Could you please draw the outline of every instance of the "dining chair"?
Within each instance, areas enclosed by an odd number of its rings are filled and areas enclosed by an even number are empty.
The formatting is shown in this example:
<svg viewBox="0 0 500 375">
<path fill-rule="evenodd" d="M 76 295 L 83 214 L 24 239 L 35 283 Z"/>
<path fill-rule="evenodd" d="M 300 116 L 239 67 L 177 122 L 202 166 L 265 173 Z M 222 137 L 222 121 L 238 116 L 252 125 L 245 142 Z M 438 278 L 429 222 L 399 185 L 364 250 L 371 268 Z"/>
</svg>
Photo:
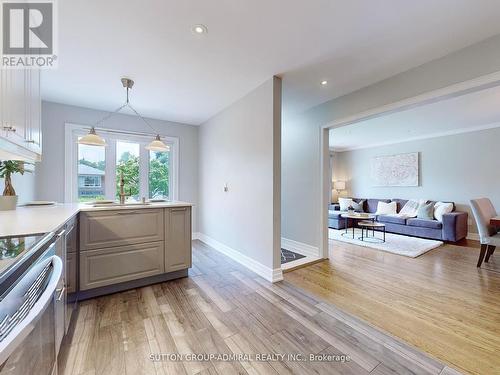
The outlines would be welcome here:
<svg viewBox="0 0 500 375">
<path fill-rule="evenodd" d="M 496 246 L 500 246 L 500 235 L 497 228 L 491 225 L 490 224 L 490 219 L 497 216 L 497 213 L 491 201 L 487 198 L 480 198 L 478 199 L 474 199 L 470 201 L 473 215 L 475 219 L 479 232 L 481 248 L 479 257 L 477 267 L 481 267 L 483 261 L 488 262 L 491 255 L 494 253 Z"/>
</svg>

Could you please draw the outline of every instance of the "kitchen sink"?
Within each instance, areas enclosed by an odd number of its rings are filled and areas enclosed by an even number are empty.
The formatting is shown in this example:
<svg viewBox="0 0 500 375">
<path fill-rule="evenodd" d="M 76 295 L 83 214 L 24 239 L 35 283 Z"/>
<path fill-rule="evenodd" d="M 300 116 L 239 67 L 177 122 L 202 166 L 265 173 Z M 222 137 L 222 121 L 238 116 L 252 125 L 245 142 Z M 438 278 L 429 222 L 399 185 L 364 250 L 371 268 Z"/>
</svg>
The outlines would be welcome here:
<svg viewBox="0 0 500 375">
<path fill-rule="evenodd" d="M 113 202 L 115 203 L 94 203 L 90 206 L 95 207 L 122 207 L 133 206 L 145 206 L 152 205 L 152 203 L 150 202 L 144 202 L 146 203 L 140 202 L 130 202 L 122 204 L 118 202 Z"/>
</svg>

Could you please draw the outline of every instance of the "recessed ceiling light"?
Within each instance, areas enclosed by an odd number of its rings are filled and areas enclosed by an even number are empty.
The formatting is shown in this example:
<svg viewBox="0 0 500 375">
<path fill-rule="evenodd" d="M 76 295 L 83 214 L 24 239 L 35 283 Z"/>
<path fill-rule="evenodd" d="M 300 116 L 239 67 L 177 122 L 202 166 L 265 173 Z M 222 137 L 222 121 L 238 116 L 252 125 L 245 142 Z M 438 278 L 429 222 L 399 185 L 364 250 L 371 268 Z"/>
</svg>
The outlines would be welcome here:
<svg viewBox="0 0 500 375">
<path fill-rule="evenodd" d="M 322 82 L 321 80 L 321 85 L 324 86 L 325 86 L 329 83 L 328 82 L 327 80 L 323 80 Z"/>
<path fill-rule="evenodd" d="M 205 34 L 209 31 L 208 30 L 206 26 L 201 24 L 196 24 L 198 25 L 194 25 L 191 29 L 194 34 Z"/>
</svg>

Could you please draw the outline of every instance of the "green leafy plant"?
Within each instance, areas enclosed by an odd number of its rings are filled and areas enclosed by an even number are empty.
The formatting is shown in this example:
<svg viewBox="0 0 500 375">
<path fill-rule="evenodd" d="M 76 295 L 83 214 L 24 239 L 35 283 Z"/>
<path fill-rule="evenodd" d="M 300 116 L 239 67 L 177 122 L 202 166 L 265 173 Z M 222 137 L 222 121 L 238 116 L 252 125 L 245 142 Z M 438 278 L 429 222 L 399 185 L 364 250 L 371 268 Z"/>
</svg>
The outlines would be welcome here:
<svg viewBox="0 0 500 375">
<path fill-rule="evenodd" d="M 0 178 L 5 178 L 5 188 L 3 192 L 3 196 L 15 196 L 16 194 L 15 190 L 12 184 L 11 177 L 13 174 L 18 173 L 22 175 L 26 172 L 31 173 L 31 171 L 25 169 L 25 162 L 21 161 L 9 160 L 4 161 L 0 161 Z"/>
</svg>

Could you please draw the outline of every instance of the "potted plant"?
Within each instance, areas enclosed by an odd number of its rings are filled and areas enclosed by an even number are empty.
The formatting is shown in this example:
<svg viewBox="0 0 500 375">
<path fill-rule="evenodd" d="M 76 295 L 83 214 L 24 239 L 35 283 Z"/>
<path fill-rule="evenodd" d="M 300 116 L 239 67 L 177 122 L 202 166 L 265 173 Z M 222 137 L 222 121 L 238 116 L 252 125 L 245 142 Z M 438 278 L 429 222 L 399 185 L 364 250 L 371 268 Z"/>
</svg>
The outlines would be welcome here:
<svg viewBox="0 0 500 375">
<path fill-rule="evenodd" d="M 353 207 L 351 206 L 353 205 L 349 205 L 347 209 L 347 212 L 350 214 L 354 214 L 355 211 Z"/>
<path fill-rule="evenodd" d="M 0 161 L 0 178 L 4 178 L 5 186 L 2 197 L 0 195 L 0 211 L 5 210 L 13 210 L 17 207 L 18 197 L 12 184 L 11 178 L 13 174 L 18 173 L 22 175 L 26 172 L 32 172 L 25 169 L 25 162 L 21 161 L 9 160 L 4 161 Z"/>
</svg>

